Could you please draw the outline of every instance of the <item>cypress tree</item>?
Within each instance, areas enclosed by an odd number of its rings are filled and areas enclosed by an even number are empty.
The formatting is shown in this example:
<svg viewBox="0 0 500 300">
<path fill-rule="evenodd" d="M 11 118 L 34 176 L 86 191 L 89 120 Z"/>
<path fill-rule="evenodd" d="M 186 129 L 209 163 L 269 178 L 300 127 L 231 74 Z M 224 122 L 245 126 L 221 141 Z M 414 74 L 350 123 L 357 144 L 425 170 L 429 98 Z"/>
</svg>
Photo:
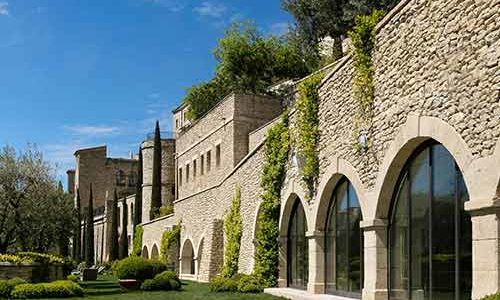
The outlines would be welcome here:
<svg viewBox="0 0 500 300">
<path fill-rule="evenodd" d="M 142 167 L 143 159 L 142 154 L 142 150 L 140 147 L 139 152 L 139 158 L 137 174 L 136 188 L 134 209 L 133 216 L 133 224 L 134 230 L 137 225 L 142 223 L 142 192 L 143 174 Z"/>
<path fill-rule="evenodd" d="M 90 191 L 88 207 L 87 218 L 86 240 L 85 255 L 85 261 L 87 265 L 88 266 L 92 266 L 94 263 L 94 225 L 93 221 L 94 217 L 93 206 L 93 197 L 92 184 L 90 184 Z"/>
<path fill-rule="evenodd" d="M 154 138 L 153 161 L 152 189 L 151 205 L 150 214 L 150 219 L 154 219 L 155 217 L 159 215 L 159 211 L 161 206 L 161 155 L 162 151 L 161 146 L 161 139 L 160 132 L 159 123 L 157 120 L 156 125 Z"/>
<path fill-rule="evenodd" d="M 77 187 L 76 194 L 76 221 L 75 232 L 73 248 L 74 254 L 74 260 L 78 262 L 80 262 L 82 258 L 81 252 L 82 246 L 81 248 L 82 240 L 81 242 L 82 234 L 82 228 L 81 221 L 82 223 L 81 208 L 81 202 L 79 190 Z"/>
<path fill-rule="evenodd" d="M 116 188 L 114 191 L 114 196 L 112 205 L 111 220 L 111 224 L 109 244 L 109 261 L 114 261 L 118 259 L 119 255 L 118 251 L 119 247 L 118 242 L 119 244 L 118 237 L 118 198 Z"/>
<path fill-rule="evenodd" d="M 120 237 L 119 246 L 120 252 L 119 250 L 120 259 L 126 258 L 128 255 L 128 234 L 127 230 L 128 222 L 128 209 L 126 201 L 126 198 L 123 199 L 123 203 L 122 228 L 122 232 Z"/>
</svg>

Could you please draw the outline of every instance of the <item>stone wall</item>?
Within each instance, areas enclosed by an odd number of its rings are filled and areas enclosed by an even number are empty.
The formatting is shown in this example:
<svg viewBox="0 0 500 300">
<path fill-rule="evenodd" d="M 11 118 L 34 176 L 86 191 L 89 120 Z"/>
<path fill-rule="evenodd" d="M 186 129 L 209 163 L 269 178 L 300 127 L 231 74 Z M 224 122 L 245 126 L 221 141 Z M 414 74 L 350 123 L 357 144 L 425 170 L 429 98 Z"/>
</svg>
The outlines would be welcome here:
<svg viewBox="0 0 500 300">
<path fill-rule="evenodd" d="M 0 262 L 0 279 L 7 279 L 20 278 L 30 282 L 36 283 L 43 282 L 49 282 L 53 281 L 66 279 L 67 274 L 65 274 L 64 265 L 43 265 L 38 263 L 24 264 L 13 264 L 4 262 Z"/>
<path fill-rule="evenodd" d="M 130 176 L 137 176 L 137 165 L 138 161 L 136 159 L 114 158 L 108 158 L 106 146 L 86 149 L 81 149 L 75 152 L 76 164 L 76 168 L 74 178 L 74 190 L 79 189 L 82 209 L 88 205 L 89 198 L 90 184 L 92 184 L 93 189 L 94 209 L 103 208 L 107 199 L 111 199 L 115 188 L 120 196 L 124 196 L 129 195 L 135 192 L 135 180 L 133 184 L 129 183 Z M 124 179 L 123 184 L 117 182 L 117 175 L 119 171 L 123 171 Z M 68 173 L 68 176 L 72 175 L 72 173 Z"/>
<path fill-rule="evenodd" d="M 267 134 L 268 130 L 280 120 L 280 117 L 278 117 L 267 123 L 255 130 L 249 133 L 249 150 L 251 151 L 253 150 L 263 142 L 267 136 Z"/>
<path fill-rule="evenodd" d="M 167 230 L 171 230 L 174 226 L 178 224 L 178 217 L 173 215 L 162 217 L 149 222 L 143 223 L 142 225 L 144 230 L 143 235 L 142 248 L 146 247 L 148 254 L 150 255 L 152 250 L 155 245 L 159 251 L 160 250 L 161 240 L 163 233 Z"/>
<path fill-rule="evenodd" d="M 220 224 L 229 208 L 235 192 L 236 185 L 240 185 L 241 193 L 241 212 L 243 219 L 243 232 L 239 265 L 240 272 L 248 273 L 252 272 L 254 261 L 254 230 L 257 211 L 260 203 L 260 178 L 262 170 L 263 148 L 261 144 L 246 156 L 232 172 L 217 185 L 200 193 L 175 201 L 175 215 L 182 219 L 181 247 L 188 239 L 192 242 L 199 267 L 198 273 L 198 280 L 207 281 L 213 276 L 219 273 L 223 258 L 223 249 L 220 245 L 223 241 L 223 231 Z"/>
</svg>

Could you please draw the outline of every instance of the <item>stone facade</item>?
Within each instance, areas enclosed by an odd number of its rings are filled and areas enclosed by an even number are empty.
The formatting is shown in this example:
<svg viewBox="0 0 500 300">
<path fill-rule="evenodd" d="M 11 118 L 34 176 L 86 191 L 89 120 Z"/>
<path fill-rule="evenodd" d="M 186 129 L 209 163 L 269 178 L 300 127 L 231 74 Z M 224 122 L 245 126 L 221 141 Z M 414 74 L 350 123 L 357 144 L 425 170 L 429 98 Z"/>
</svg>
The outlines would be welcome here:
<svg viewBox="0 0 500 300">
<path fill-rule="evenodd" d="M 103 146 L 93 148 L 81 149 L 75 152 L 76 164 L 76 168 L 74 174 L 74 181 L 73 191 L 79 190 L 82 209 L 88 205 L 90 186 L 92 183 L 94 204 L 94 209 L 100 209 L 102 214 L 107 199 L 112 199 L 115 188 L 120 197 L 123 197 L 135 193 L 135 185 L 137 178 L 137 169 L 138 159 L 114 158 L 107 157 L 107 147 Z"/>
<path fill-rule="evenodd" d="M 389 215 L 399 178 L 408 160 L 420 146 L 432 140 L 446 148 L 454 159 L 465 183 L 469 198 L 464 207 L 472 219 L 472 299 L 500 291 L 500 229 L 500 3 L 495 0 L 464 1 L 458 0 L 404 0 L 377 25 L 376 47 L 373 54 L 375 95 L 371 125 L 365 134 L 368 140 L 367 148 L 361 149 L 355 145 L 358 141 L 355 128 L 359 106 L 352 94 L 354 68 L 352 58 L 348 55 L 331 66 L 319 89 L 319 176 L 313 197 L 309 200 L 299 175 L 301 164 L 293 148 L 281 199 L 280 232 L 280 286 L 289 284 L 287 255 L 288 229 L 293 208 L 298 201 L 305 211 L 308 252 L 308 293 L 325 294 L 325 234 L 330 202 L 335 188 L 341 179 L 350 182 L 359 201 L 362 218 L 361 224 L 364 248 L 362 299 L 389 299 L 388 229 L 390 221 Z M 179 256 L 181 277 L 205 282 L 220 272 L 224 250 L 223 218 L 229 207 L 237 185 L 241 186 L 241 211 L 243 219 L 243 234 L 239 265 L 240 272 L 251 273 L 254 265 L 254 235 L 261 194 L 260 181 L 264 159 L 263 145 L 267 131 L 276 121 L 281 109 L 280 101 L 266 97 L 234 94 L 227 97 L 197 122 L 178 124 L 175 143 L 175 170 L 176 195 L 173 215 L 151 221 L 143 219 L 144 233 L 143 246 L 149 255 L 160 242 L 162 233 L 181 221 L 181 241 Z M 296 121 L 293 105 L 296 93 L 283 100 L 290 107 L 291 131 Z M 174 124 L 188 108 L 184 105 L 174 111 Z M 144 196 L 150 174 L 145 164 Z"/>
</svg>

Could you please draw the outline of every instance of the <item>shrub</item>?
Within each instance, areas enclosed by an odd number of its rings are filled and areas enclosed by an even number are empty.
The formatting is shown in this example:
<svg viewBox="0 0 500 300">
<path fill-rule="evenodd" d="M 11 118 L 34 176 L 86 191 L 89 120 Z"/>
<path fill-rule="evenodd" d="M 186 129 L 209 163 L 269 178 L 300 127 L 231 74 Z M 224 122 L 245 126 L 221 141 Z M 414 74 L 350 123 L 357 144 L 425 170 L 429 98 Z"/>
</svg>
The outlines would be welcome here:
<svg viewBox="0 0 500 300">
<path fill-rule="evenodd" d="M 26 281 L 20 278 L 11 278 L 13 279 L 4 280 L 0 280 L 0 298 L 10 298 L 11 293 L 14 287 L 21 284 L 25 284 L 27 282 Z"/>
<path fill-rule="evenodd" d="M 141 255 L 142 248 L 143 232 L 143 228 L 141 225 L 137 225 L 135 228 L 133 243 L 133 246 L 132 255 L 139 256 Z"/>
<path fill-rule="evenodd" d="M 16 285 L 11 293 L 11 298 L 65 298 L 79 296 L 83 296 L 84 292 L 82 288 L 78 284 L 71 281 L 56 281 L 49 283 L 43 283 L 33 284 L 29 283 Z"/>
<path fill-rule="evenodd" d="M 166 291 L 173 290 L 180 290 L 181 286 L 181 282 L 175 273 L 171 271 L 165 271 L 155 276 L 154 279 L 149 279 L 145 280 L 141 286 L 141 290 L 162 290 Z"/>
<path fill-rule="evenodd" d="M 213 292 L 237 292 L 238 290 L 238 285 L 240 278 L 244 275 L 240 274 L 235 274 L 233 277 L 229 278 L 223 277 L 225 276 L 220 275 L 213 277 L 209 284 L 210 291 Z"/>
<path fill-rule="evenodd" d="M 25 261 L 29 261 L 30 260 L 38 263 L 49 264 L 64 264 L 65 260 L 59 256 L 48 254 L 32 252 L 20 252 L 16 254 L 16 255 L 20 257 L 23 262 Z"/>
<path fill-rule="evenodd" d="M 238 292 L 243 293 L 259 293 L 263 292 L 263 284 L 261 279 L 255 275 L 242 275 L 238 282 Z"/>
<path fill-rule="evenodd" d="M 486 296 L 480 299 L 481 300 L 500 300 L 500 293 L 496 293 L 498 294 L 494 294 Z"/>
<path fill-rule="evenodd" d="M 71 274 L 67 276 L 67 280 L 74 282 L 78 282 L 78 276 L 73 274 Z"/>
<path fill-rule="evenodd" d="M 144 258 L 135 256 L 132 256 L 119 261 L 113 265 L 113 271 L 116 276 L 120 279 L 135 279 L 141 281 L 154 278 L 158 274 L 166 270 L 166 265 L 165 265 L 159 261 L 152 260 L 148 260 Z"/>
</svg>

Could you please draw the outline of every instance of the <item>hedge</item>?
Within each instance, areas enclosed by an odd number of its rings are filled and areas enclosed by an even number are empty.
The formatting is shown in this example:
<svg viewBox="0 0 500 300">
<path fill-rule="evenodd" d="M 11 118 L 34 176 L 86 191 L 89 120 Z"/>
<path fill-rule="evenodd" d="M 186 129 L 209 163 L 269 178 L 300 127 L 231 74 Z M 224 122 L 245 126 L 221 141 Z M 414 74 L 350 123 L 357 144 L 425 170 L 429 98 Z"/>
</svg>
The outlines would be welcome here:
<svg viewBox="0 0 500 300">
<path fill-rule="evenodd" d="M 149 291 L 158 290 L 168 291 L 171 290 L 181 290 L 181 283 L 175 272 L 169 271 L 165 271 L 159 274 L 158 274 L 152 279 L 148 279 L 143 282 L 141 286 L 141 290 L 151 290 Z"/>
<path fill-rule="evenodd" d="M 209 286 L 211 292 L 228 292 L 251 293 L 258 293 L 263 292 L 264 286 L 265 284 L 257 275 L 237 274 L 230 278 L 227 278 L 221 275 L 216 276 L 211 279 Z"/>
<path fill-rule="evenodd" d="M 135 279 L 141 281 L 154 278 L 158 274 L 166 270 L 166 265 L 159 261 L 155 260 L 150 260 L 140 257 L 132 256 L 116 262 L 113 266 L 113 271 L 116 276 L 120 279 Z"/>
<path fill-rule="evenodd" d="M 27 283 L 25 280 L 18 278 L 14 278 L 12 279 L 4 280 L 0 280 L 0 298 L 10 298 L 11 293 L 15 286 Z"/>
<path fill-rule="evenodd" d="M 82 296 L 84 295 L 84 289 L 77 284 L 71 281 L 64 280 L 66 281 L 56 281 L 49 283 L 44 283 L 32 284 L 30 283 L 20 284 L 14 287 L 11 293 L 11 297 L 14 298 L 24 299 L 28 298 L 64 298 Z"/>
<path fill-rule="evenodd" d="M 496 293 L 498 294 L 494 294 L 486 296 L 480 299 L 481 300 L 500 300 L 500 293 Z"/>
</svg>

